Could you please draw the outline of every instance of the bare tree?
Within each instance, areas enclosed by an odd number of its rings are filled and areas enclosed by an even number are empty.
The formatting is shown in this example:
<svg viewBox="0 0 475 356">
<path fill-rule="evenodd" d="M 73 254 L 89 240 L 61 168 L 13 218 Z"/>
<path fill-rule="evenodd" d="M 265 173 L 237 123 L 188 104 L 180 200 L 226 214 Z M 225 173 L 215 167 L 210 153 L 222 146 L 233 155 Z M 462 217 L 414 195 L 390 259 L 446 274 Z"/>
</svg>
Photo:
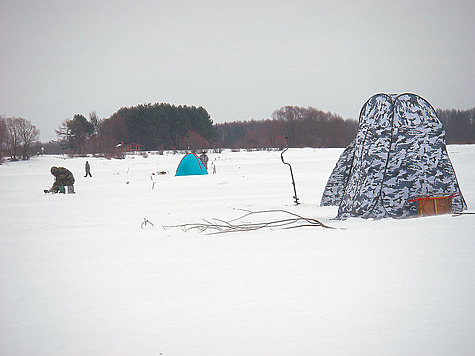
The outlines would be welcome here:
<svg viewBox="0 0 475 356">
<path fill-rule="evenodd" d="M 289 125 L 288 130 L 288 134 L 290 145 L 292 146 L 296 144 L 295 129 L 296 122 L 302 118 L 302 113 L 305 109 L 294 106 L 285 106 L 280 109 L 275 111 L 271 116 L 276 120 L 286 120 Z"/>
<path fill-rule="evenodd" d="M 2 117 L 0 115 L 0 164 L 3 160 L 4 154 L 5 151 L 6 153 L 7 132 L 7 129 L 6 120 Z"/>
<path fill-rule="evenodd" d="M 99 147 L 98 141 L 99 129 L 101 122 L 101 121 L 97 116 L 96 112 L 92 110 L 89 114 L 89 119 L 90 123 L 93 125 L 93 132 L 90 136 L 89 141 L 91 142 L 92 146 L 92 153 L 95 154 L 98 152 L 98 145 Z"/>
<path fill-rule="evenodd" d="M 17 125 L 18 133 L 22 147 L 22 159 L 26 161 L 29 157 L 30 148 L 33 143 L 38 140 L 39 136 L 39 130 L 29 121 L 23 118 L 17 118 Z"/>
<path fill-rule="evenodd" d="M 17 160 L 21 158 L 25 160 L 29 159 L 29 152 L 32 145 L 39 137 L 39 130 L 27 120 L 23 118 L 0 118 L 0 149 L 9 155 L 12 160 Z"/>
<path fill-rule="evenodd" d="M 19 151 L 20 143 L 20 139 L 18 125 L 18 118 L 5 118 L 7 133 L 6 144 L 6 148 L 7 152 L 12 160 L 18 160 L 17 156 Z"/>
</svg>

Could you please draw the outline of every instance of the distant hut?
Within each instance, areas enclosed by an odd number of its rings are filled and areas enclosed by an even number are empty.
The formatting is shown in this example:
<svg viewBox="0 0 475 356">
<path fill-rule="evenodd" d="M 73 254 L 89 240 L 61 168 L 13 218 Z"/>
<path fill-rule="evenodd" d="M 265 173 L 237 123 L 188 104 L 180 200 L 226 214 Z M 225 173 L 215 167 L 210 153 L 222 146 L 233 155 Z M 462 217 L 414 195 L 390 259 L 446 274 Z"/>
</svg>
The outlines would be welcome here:
<svg viewBox="0 0 475 356">
<path fill-rule="evenodd" d="M 126 143 L 122 142 L 116 145 L 116 149 L 121 151 L 124 152 L 131 152 L 142 151 L 143 149 L 143 145 L 135 143 Z"/>
</svg>

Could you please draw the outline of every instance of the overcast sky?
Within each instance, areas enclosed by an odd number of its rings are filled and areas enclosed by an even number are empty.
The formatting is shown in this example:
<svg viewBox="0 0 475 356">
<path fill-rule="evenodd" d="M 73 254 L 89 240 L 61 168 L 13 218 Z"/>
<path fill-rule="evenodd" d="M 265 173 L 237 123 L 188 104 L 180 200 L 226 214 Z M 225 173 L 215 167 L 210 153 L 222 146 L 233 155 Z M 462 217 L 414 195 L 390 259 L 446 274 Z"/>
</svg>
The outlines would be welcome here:
<svg viewBox="0 0 475 356">
<path fill-rule="evenodd" d="M 101 118 L 109 117 L 121 107 L 149 103 L 203 106 L 216 122 L 270 118 L 274 111 L 285 105 L 309 106 L 338 114 L 345 118 L 357 118 L 361 107 L 371 95 L 381 92 L 391 93 L 414 92 L 425 98 L 436 108 L 468 109 L 475 106 L 475 0 L 417 1 L 354 0 L 231 1 L 221 0 L 136 0 L 132 1 L 74 0 L 0 0 L 0 116 L 26 118 L 40 129 L 42 142 L 57 138 L 54 131 L 62 121 L 80 113 L 87 117 L 92 110 Z"/>
</svg>

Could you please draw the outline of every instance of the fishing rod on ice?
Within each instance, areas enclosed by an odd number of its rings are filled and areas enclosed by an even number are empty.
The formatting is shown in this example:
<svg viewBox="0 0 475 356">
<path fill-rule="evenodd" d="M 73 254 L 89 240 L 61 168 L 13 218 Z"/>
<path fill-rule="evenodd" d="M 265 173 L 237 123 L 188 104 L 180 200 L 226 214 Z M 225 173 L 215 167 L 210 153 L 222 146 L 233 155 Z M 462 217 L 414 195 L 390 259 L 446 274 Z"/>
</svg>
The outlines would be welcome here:
<svg viewBox="0 0 475 356">
<path fill-rule="evenodd" d="M 287 143 L 287 147 L 282 151 L 281 155 L 281 159 L 284 164 L 289 166 L 292 182 L 294 192 L 294 196 L 293 196 L 295 203 L 295 205 L 299 205 L 299 199 L 297 196 L 296 187 L 294 178 L 292 168 L 290 164 L 284 161 L 284 159 L 283 155 L 289 148 L 289 142 L 288 137 L 285 137 L 286 143 Z"/>
</svg>

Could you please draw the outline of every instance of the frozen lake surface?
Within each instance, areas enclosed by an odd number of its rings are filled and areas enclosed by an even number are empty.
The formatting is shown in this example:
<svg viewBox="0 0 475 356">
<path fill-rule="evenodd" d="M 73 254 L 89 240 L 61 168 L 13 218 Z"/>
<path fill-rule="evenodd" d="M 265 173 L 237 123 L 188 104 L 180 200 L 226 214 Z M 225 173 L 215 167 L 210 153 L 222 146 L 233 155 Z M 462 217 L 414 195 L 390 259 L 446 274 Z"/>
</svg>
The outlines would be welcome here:
<svg viewBox="0 0 475 356">
<path fill-rule="evenodd" d="M 123 161 L 89 157 L 44 156 L 23 162 L 5 163 L 0 168 L 0 355 L 273 355 L 475 355 L 475 313 L 475 215 L 454 216 L 450 215 L 400 220 L 385 219 L 377 221 L 358 219 L 334 221 L 338 207 L 319 207 L 322 191 L 342 149 L 309 149 L 289 149 L 284 158 L 292 164 L 300 205 L 295 207 L 289 169 L 280 161 L 280 152 L 233 152 L 209 153 L 210 162 L 215 164 L 217 172 L 206 176 L 174 177 L 181 154 L 127 155 Z M 251 231 L 212 235 L 163 226 L 196 223 L 218 219 L 229 221 L 250 211 L 283 210 L 320 221 L 335 228 L 301 227 L 292 229 L 268 228 Z M 448 146 L 449 154 L 470 212 L 475 204 L 475 145 Z M 53 177 L 49 172 L 52 165 L 66 167 L 76 176 L 75 195 L 46 195 L 42 191 L 52 185 Z M 243 222 L 269 221 L 289 217 L 284 213 L 269 213 L 247 218 Z M 92 178 L 84 178 L 84 164 L 87 159 L 91 165 Z M 152 223 L 142 226 L 144 219 Z"/>
</svg>

